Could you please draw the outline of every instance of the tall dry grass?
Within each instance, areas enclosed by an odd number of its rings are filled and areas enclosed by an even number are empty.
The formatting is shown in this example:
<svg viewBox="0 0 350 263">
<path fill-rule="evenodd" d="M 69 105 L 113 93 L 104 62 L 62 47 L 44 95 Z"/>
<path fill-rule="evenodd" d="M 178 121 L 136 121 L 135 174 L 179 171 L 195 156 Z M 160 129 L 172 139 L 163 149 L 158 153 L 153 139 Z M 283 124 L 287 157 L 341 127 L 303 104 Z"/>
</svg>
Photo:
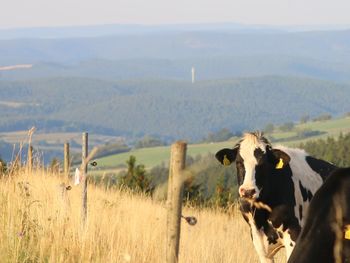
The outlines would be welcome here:
<svg viewBox="0 0 350 263">
<path fill-rule="evenodd" d="M 148 198 L 114 190 L 106 191 L 98 187 L 90 185 L 88 189 L 88 217 L 86 227 L 82 228 L 80 219 L 81 193 L 80 187 L 73 187 L 68 193 L 69 207 L 62 198 L 59 185 L 64 179 L 40 169 L 30 174 L 23 171 L 8 178 L 0 179 L 0 262 L 110 262 L 165 263 L 166 221 L 166 213 L 165 204 L 153 201 Z M 184 208 L 183 215 L 194 215 L 199 220 L 196 226 L 190 226 L 183 219 L 182 224 L 179 262 L 185 263 L 204 262 L 258 262 L 249 234 L 249 228 L 237 211 L 227 215 L 217 210 Z M 284 262 L 284 254 L 280 253 L 278 262 Z"/>
</svg>

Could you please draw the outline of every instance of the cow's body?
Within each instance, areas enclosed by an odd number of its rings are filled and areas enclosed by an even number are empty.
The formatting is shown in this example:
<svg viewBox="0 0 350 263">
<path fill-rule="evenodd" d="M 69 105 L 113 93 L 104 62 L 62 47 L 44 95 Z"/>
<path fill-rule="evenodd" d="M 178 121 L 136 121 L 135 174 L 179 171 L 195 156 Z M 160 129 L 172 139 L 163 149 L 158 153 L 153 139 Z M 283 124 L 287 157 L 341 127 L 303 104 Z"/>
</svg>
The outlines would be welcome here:
<svg viewBox="0 0 350 263">
<path fill-rule="evenodd" d="M 224 164 L 236 163 L 239 187 L 239 192 L 241 199 L 241 210 L 244 218 L 250 226 L 252 239 L 261 262 L 273 262 L 273 256 L 281 247 L 285 246 L 288 259 L 294 247 L 296 240 L 303 225 L 309 204 L 314 194 L 322 184 L 326 175 L 335 168 L 332 164 L 310 157 L 304 150 L 282 147 L 272 148 L 269 142 L 259 133 L 247 133 L 233 149 L 223 149 L 216 154 L 217 159 Z M 269 209 L 254 206 L 257 202 L 267 205 Z"/>
<path fill-rule="evenodd" d="M 339 169 L 332 173 L 322 186 L 316 193 L 310 205 L 309 211 L 303 228 L 297 241 L 296 246 L 288 262 L 291 263 L 301 263 L 318 262 L 322 263 L 343 262 L 343 263 L 350 262 L 350 167 L 343 169 Z"/>
</svg>

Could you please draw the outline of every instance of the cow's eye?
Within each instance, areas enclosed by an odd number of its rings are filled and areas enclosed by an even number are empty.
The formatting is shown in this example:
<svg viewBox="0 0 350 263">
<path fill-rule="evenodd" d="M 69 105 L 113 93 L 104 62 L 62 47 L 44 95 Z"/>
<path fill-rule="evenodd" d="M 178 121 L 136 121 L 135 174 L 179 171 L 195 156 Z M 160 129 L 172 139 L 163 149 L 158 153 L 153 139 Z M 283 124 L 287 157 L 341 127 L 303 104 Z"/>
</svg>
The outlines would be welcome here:
<svg viewBox="0 0 350 263">
<path fill-rule="evenodd" d="M 262 165 L 266 162 L 266 155 L 261 155 L 263 156 L 259 156 L 261 157 L 257 159 L 257 165 L 261 166 Z"/>
</svg>

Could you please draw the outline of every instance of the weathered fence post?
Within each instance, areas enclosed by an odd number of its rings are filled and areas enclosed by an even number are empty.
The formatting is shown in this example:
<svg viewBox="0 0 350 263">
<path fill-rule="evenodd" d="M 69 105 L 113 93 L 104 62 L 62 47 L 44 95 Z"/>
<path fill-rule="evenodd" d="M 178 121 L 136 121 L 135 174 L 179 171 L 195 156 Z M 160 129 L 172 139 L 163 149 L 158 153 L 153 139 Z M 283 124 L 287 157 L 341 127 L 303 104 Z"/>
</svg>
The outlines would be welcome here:
<svg viewBox="0 0 350 263">
<path fill-rule="evenodd" d="M 29 139 L 28 142 L 28 148 L 27 161 L 27 165 L 28 173 L 30 173 L 32 172 L 33 162 L 33 155 L 32 138 L 33 134 L 35 131 L 35 127 L 33 126 L 28 132 Z"/>
<path fill-rule="evenodd" d="M 82 135 L 82 171 L 81 171 L 83 176 L 82 177 L 82 205 L 81 218 L 83 226 L 85 226 L 87 215 L 87 166 L 88 146 L 88 133 L 84 132 Z"/>
<path fill-rule="evenodd" d="M 70 165 L 69 154 L 69 143 L 66 142 L 64 145 L 64 175 L 67 180 L 69 176 Z"/>
<path fill-rule="evenodd" d="M 182 208 L 183 184 L 183 172 L 185 168 L 186 152 L 187 144 L 182 141 L 178 141 L 171 146 L 171 151 L 170 164 L 168 184 L 167 205 L 167 232 L 166 263 L 177 263 L 178 261 L 179 246 L 180 236 L 181 218 Z"/>
<path fill-rule="evenodd" d="M 61 201 L 61 206 L 62 212 L 65 218 L 67 216 L 69 207 L 70 207 L 69 202 L 69 200 L 67 190 L 69 190 L 72 188 L 64 182 L 59 185 L 59 194 Z M 69 143 L 65 143 L 64 146 L 64 177 L 66 182 L 69 182 L 69 171 L 70 167 L 69 154 Z"/>
<path fill-rule="evenodd" d="M 27 163 L 28 173 L 31 173 L 32 172 L 33 162 L 33 148 L 30 144 L 28 147 L 28 152 Z"/>
<path fill-rule="evenodd" d="M 65 183 L 61 183 L 59 186 L 59 198 L 61 205 L 61 212 L 63 216 L 63 218 L 66 218 L 68 214 L 68 210 L 70 209 L 70 204 L 68 195 L 67 190 L 68 190 L 72 187 L 66 185 Z"/>
</svg>

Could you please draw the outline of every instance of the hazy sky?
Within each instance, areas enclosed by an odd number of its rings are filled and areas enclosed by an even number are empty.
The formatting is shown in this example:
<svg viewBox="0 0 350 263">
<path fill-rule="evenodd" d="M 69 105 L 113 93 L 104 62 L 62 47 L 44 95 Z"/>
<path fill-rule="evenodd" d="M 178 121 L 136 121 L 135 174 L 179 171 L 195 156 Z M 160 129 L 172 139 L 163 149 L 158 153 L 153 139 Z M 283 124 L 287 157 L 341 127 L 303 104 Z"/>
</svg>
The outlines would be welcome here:
<svg viewBox="0 0 350 263">
<path fill-rule="evenodd" d="M 163 24 L 186 23 L 215 22 L 233 22 L 249 24 L 294 25 L 350 24 L 350 0 L 0 0 L 0 28 L 43 26 L 86 25 L 119 23 L 128 24 Z"/>
</svg>

